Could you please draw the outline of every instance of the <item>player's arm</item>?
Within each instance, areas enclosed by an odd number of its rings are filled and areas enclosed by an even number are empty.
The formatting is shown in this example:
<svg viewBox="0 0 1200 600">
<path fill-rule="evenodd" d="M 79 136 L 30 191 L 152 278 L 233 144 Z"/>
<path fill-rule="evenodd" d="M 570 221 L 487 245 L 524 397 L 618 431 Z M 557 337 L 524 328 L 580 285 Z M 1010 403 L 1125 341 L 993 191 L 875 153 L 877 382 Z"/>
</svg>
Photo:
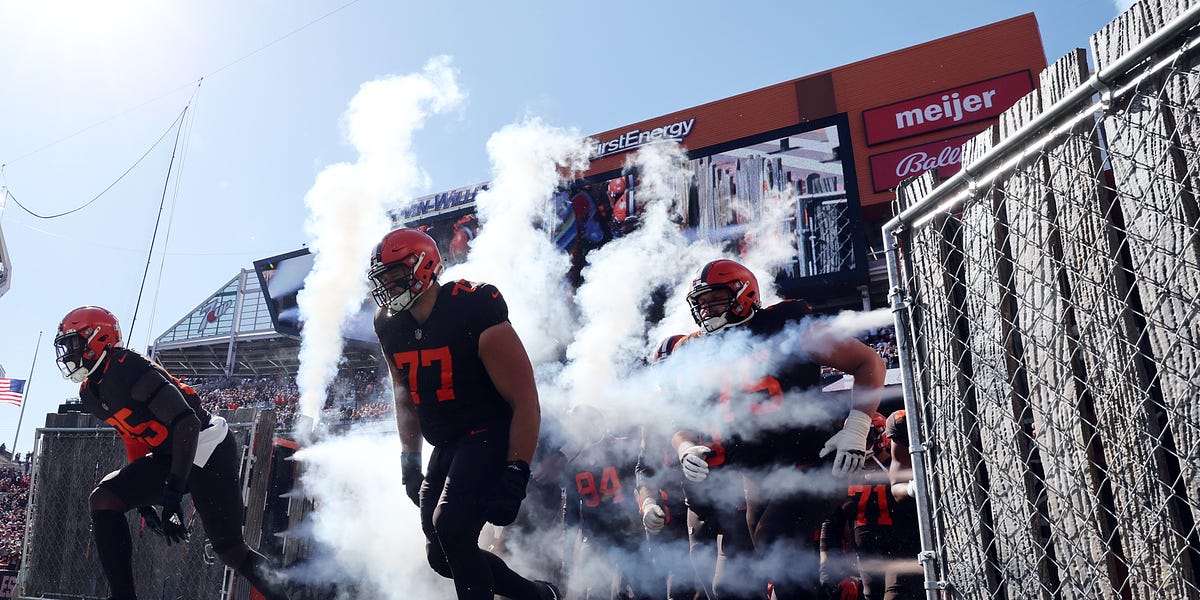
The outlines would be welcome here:
<svg viewBox="0 0 1200 600">
<path fill-rule="evenodd" d="M 897 501 L 904 501 L 913 497 L 914 485 L 910 450 L 907 444 L 902 444 L 892 440 L 891 445 L 891 459 L 888 473 L 893 495 Z"/>
<path fill-rule="evenodd" d="M 418 417 L 407 386 L 403 384 L 404 379 L 392 360 L 386 360 L 392 385 L 394 403 L 399 437 L 401 442 L 401 482 L 405 487 L 406 493 L 416 506 L 420 507 L 420 491 L 424 478 L 422 470 L 422 439 Z"/>
<path fill-rule="evenodd" d="M 395 411 L 402 452 L 419 454 L 422 450 L 422 438 L 415 405 L 411 399 L 410 393 L 401 374 L 392 360 L 387 360 L 388 369 L 391 379 Z"/>
<path fill-rule="evenodd" d="M 866 442 L 872 420 L 870 415 L 876 412 L 881 400 L 880 391 L 885 380 L 886 366 L 882 359 L 872 348 L 853 338 L 836 335 L 825 335 L 819 329 L 816 333 L 819 340 L 810 353 L 816 363 L 837 369 L 851 375 L 854 381 L 850 399 L 850 410 L 841 430 L 828 440 L 819 454 L 823 457 L 836 451 L 832 468 L 835 476 L 845 476 L 860 470 L 866 458 Z"/>
<path fill-rule="evenodd" d="M 478 350 L 479 356 L 495 387 L 500 394 L 511 406 L 513 414 L 509 439 L 507 461 L 523 461 L 529 465 L 536 448 L 540 426 L 540 405 L 532 365 L 525 349 L 515 330 L 509 322 L 505 321 L 484 329 L 479 338 Z"/>
<path fill-rule="evenodd" d="M 155 368 L 150 368 L 137 379 L 130 390 L 131 400 L 136 403 L 144 404 L 158 422 L 166 425 L 171 446 L 172 457 L 169 478 L 181 486 L 187 481 L 195 456 L 201 424 L 176 384 L 170 380 L 166 373 Z"/>
<path fill-rule="evenodd" d="M 884 385 L 886 370 L 886 365 L 881 357 L 869 346 L 856 339 L 833 336 L 821 336 L 829 342 L 810 352 L 814 361 L 822 365 L 834 368 L 852 376 L 854 381 L 850 403 L 850 408 L 868 414 L 877 411 L 881 399 L 879 391 Z"/>
</svg>

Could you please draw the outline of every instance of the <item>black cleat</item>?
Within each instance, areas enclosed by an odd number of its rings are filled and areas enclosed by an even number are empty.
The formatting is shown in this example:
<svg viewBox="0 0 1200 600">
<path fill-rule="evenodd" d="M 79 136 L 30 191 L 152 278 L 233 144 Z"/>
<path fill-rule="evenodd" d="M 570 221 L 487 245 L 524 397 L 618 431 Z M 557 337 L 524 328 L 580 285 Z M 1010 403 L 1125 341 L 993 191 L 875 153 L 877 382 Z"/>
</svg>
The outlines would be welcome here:
<svg viewBox="0 0 1200 600">
<path fill-rule="evenodd" d="M 559 590 L 555 585 L 548 581 L 540 580 L 536 580 L 535 583 L 541 586 L 540 595 L 541 600 L 561 600 L 562 596 Z"/>
</svg>

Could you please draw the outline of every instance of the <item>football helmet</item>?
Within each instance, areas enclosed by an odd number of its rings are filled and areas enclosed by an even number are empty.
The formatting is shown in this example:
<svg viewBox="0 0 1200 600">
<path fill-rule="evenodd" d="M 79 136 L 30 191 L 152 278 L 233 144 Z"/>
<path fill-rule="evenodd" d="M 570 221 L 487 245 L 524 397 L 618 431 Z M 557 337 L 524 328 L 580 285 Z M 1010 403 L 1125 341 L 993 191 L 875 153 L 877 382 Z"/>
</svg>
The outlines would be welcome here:
<svg viewBox="0 0 1200 600">
<path fill-rule="evenodd" d="M 54 341 L 57 357 L 56 361 L 64 377 L 81 384 L 104 360 L 108 350 L 121 345 L 121 333 L 117 318 L 108 310 L 95 306 L 84 306 L 70 311 L 61 321 Z"/>
<path fill-rule="evenodd" d="M 429 235 L 417 229 L 401 228 L 388 233 L 376 248 L 372 256 L 370 269 L 368 275 L 373 287 L 372 296 L 380 306 L 398 312 L 408 310 L 420 295 L 429 289 L 443 268 L 442 258 L 435 242 Z"/>
<path fill-rule="evenodd" d="M 652 358 L 653 363 L 659 362 L 669 357 L 677 345 L 687 335 L 681 334 L 674 334 L 662 340 L 656 348 Z"/>
<path fill-rule="evenodd" d="M 749 269 L 733 260 L 719 259 L 706 264 L 693 282 L 687 298 L 693 319 L 709 334 L 748 321 L 761 306 L 761 299 L 757 279 Z"/>
</svg>

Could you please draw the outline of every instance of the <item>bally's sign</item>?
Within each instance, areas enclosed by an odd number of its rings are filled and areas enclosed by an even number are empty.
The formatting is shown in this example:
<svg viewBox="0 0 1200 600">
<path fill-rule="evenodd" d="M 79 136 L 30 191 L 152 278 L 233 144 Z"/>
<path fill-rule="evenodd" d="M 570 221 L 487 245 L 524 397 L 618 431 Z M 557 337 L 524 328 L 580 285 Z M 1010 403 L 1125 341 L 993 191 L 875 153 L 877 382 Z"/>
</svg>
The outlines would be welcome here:
<svg viewBox="0 0 1200 600">
<path fill-rule="evenodd" d="M 869 158 L 873 186 L 874 192 L 883 192 L 894 188 L 903 180 L 936 168 L 940 177 L 945 178 L 961 170 L 962 144 L 976 135 L 975 133 L 911 147 L 875 155 Z"/>
<path fill-rule="evenodd" d="M 1033 89 L 1032 78 L 1027 70 L 864 111 L 863 115 L 865 134 L 868 146 L 927 133 L 995 117 L 1000 114 Z"/>
<path fill-rule="evenodd" d="M 590 159 L 596 159 L 628 151 L 647 144 L 659 141 L 668 140 L 681 141 L 689 135 L 696 119 L 692 118 L 647 130 L 633 129 L 621 134 L 611 140 L 592 140 L 591 145 Z"/>
</svg>

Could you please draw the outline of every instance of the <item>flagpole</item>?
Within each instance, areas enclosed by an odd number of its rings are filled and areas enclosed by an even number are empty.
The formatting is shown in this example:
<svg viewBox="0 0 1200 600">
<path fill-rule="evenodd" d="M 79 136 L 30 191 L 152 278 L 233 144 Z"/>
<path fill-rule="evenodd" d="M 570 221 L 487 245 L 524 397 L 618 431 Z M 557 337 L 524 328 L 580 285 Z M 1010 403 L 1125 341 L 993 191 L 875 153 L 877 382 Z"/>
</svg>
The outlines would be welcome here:
<svg viewBox="0 0 1200 600">
<path fill-rule="evenodd" d="M 11 454 L 13 461 L 17 463 L 17 442 L 19 438 L 19 433 L 23 419 L 24 412 L 29 400 L 29 392 L 36 364 L 37 356 L 37 352 L 40 347 L 40 341 L 44 332 L 40 331 L 34 354 L 29 376 L 25 383 L 24 395 L 21 404 L 21 409 L 13 444 Z"/>
</svg>

